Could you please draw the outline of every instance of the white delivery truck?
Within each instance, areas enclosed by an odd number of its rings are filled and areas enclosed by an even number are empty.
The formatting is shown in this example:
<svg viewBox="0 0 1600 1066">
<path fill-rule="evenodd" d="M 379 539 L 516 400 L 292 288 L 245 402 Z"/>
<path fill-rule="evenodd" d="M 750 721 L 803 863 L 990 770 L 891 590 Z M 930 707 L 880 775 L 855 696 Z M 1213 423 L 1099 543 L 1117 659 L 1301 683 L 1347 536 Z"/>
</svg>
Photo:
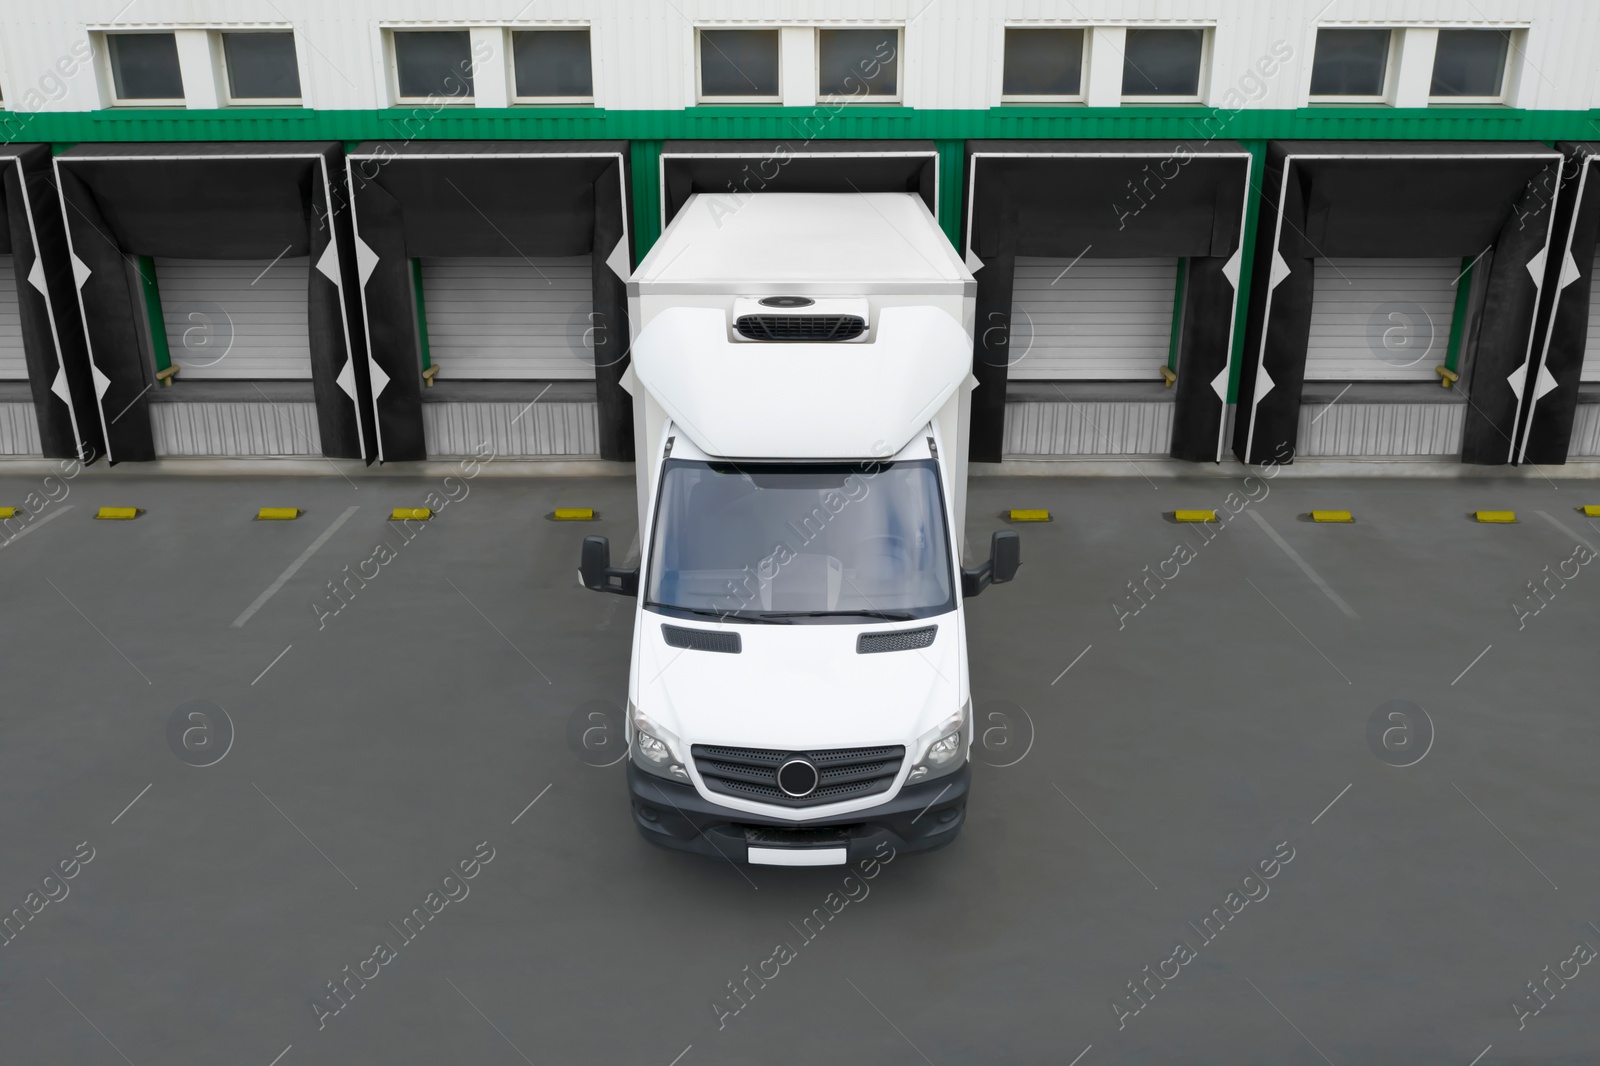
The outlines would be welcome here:
<svg viewBox="0 0 1600 1066">
<path fill-rule="evenodd" d="M 762 193 L 741 198 L 696 194 L 684 206 L 629 282 L 633 361 L 623 382 L 634 398 L 641 560 L 638 568 L 613 567 L 605 537 L 584 540 L 580 578 L 587 588 L 638 597 L 628 693 L 629 784 L 635 824 L 647 839 L 662 845 L 741 862 L 799 866 L 841 864 L 870 856 L 886 842 L 899 851 L 930 849 L 952 841 L 964 820 L 973 727 L 962 600 L 1015 575 L 1021 556 L 1015 532 L 994 532 L 988 560 L 974 570 L 961 568 L 975 282 L 919 197 L 908 193 Z"/>
</svg>

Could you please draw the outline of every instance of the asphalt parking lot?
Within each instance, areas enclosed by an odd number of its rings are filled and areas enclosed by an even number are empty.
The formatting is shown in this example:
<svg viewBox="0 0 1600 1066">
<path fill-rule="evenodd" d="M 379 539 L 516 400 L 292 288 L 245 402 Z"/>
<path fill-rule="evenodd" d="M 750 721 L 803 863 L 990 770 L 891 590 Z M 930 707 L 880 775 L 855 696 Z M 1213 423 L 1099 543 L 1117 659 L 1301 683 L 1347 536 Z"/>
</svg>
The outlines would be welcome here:
<svg viewBox="0 0 1600 1066">
<path fill-rule="evenodd" d="M 1224 480 L 991 478 L 973 481 L 968 535 L 982 545 L 1005 507 L 1049 507 L 1053 523 L 1024 526 L 1022 575 L 970 606 L 972 686 L 982 732 L 966 829 L 948 849 L 895 858 L 847 885 L 843 869 L 742 868 L 653 849 L 635 832 L 606 732 L 626 694 L 632 602 L 577 587 L 578 541 L 599 531 L 621 552 L 634 536 L 632 481 L 620 479 L 394 479 L 154 478 L 123 471 L 74 479 L 0 548 L 0 908 L 30 917 L 0 950 L 0 1060 L 9 1063 L 642 1063 L 1321 1063 L 1591 1063 L 1600 1044 L 1600 786 L 1596 782 L 1600 574 L 1575 547 L 1600 544 L 1600 527 L 1573 511 L 1600 496 L 1587 481 L 1283 480 L 1231 518 Z M 462 491 L 409 541 L 388 510 Z M 383 541 L 392 555 L 341 606 L 328 591 Z M 1227 521 L 1206 532 L 1162 518 L 1177 508 L 1220 508 Z M 43 478 L 0 475 L 0 504 L 22 504 Z M 1351 509 L 1354 525 L 1313 525 L 1298 516 L 1316 507 Z M 547 521 L 555 506 L 597 507 L 593 525 Z M 1466 516 L 1476 508 L 1515 509 L 1517 524 L 1479 525 Z M 93 521 L 102 504 L 145 508 L 134 522 Z M 766 982 L 749 977 L 781 944 L 792 957 Z M 260 506 L 304 507 L 294 522 L 253 522 Z M 402 919 L 431 898 L 429 922 L 401 933 Z"/>
</svg>

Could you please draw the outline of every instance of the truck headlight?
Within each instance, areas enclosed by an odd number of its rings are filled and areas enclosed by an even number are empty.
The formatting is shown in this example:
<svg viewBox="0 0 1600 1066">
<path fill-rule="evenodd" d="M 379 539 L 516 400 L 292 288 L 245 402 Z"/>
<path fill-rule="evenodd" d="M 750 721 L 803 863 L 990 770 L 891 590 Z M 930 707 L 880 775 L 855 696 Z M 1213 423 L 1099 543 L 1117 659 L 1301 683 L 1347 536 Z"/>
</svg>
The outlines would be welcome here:
<svg viewBox="0 0 1600 1066">
<path fill-rule="evenodd" d="M 688 781 L 689 777 L 685 767 L 678 738 L 630 703 L 631 734 L 630 753 L 635 764 L 647 772 L 677 780 Z"/>
<path fill-rule="evenodd" d="M 907 784 L 920 783 L 955 771 L 966 762 L 968 725 L 970 717 L 970 700 L 954 715 L 919 737 L 913 748 L 916 760 L 907 778 Z"/>
</svg>

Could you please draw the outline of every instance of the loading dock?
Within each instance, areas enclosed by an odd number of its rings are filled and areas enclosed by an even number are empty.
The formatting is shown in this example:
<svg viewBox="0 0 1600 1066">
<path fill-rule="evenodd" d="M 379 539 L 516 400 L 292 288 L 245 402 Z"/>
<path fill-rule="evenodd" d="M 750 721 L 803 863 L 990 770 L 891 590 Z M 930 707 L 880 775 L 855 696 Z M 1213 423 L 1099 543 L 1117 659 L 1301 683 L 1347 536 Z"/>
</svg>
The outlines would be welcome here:
<svg viewBox="0 0 1600 1066">
<path fill-rule="evenodd" d="M 1553 219 L 1553 176 L 1561 157 L 1542 145 L 1518 143 L 1269 142 L 1233 447 L 1247 463 L 1300 456 L 1449 457 L 1483 464 L 1510 463 L 1535 329 L 1535 317 Z"/>
<path fill-rule="evenodd" d="M 1560 464 L 1568 458 L 1600 458 L 1600 302 L 1595 270 L 1600 267 L 1600 142 L 1574 142 L 1557 144 L 1565 159 L 1556 218 L 1556 232 L 1548 266 L 1549 310 L 1522 438 L 1520 461 L 1541 464 Z"/>
<path fill-rule="evenodd" d="M 632 268 L 625 142 L 448 142 L 364 143 L 347 157 L 360 273 L 378 459 L 386 462 L 480 453 L 485 447 L 498 456 L 592 456 L 625 461 L 633 456 L 631 401 L 618 382 L 627 364 L 626 279 Z"/>
<path fill-rule="evenodd" d="M 69 149 L 54 160 L 87 353 L 106 450 L 112 462 L 149 460 L 168 455 L 367 457 L 362 418 L 365 372 L 352 357 L 358 324 L 352 313 L 353 273 L 337 143 L 88 144 Z M 171 306 L 162 301 L 162 275 L 170 286 Z"/>
<path fill-rule="evenodd" d="M 11 144 L 0 147 L 0 195 L 6 224 L 0 226 L 0 456 L 38 456 L 92 460 L 103 451 L 98 426 L 84 423 L 84 415 L 92 422 L 92 391 L 82 352 L 78 313 L 72 297 L 71 275 L 58 202 L 51 182 L 49 145 Z"/>
<path fill-rule="evenodd" d="M 978 282 L 978 328 L 975 335 L 973 460 L 991 462 L 1018 455 L 1161 455 L 1214 463 L 1221 455 L 1252 158 L 1236 141 L 969 141 L 963 249 Z"/>
</svg>

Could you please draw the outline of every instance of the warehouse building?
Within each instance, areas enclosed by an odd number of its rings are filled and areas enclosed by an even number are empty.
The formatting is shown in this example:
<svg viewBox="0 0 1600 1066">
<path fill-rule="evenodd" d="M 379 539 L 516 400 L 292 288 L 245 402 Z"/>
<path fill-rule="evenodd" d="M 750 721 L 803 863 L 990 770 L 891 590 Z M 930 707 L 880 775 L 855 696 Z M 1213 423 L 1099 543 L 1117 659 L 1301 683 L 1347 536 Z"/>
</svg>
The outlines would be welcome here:
<svg viewBox="0 0 1600 1066">
<path fill-rule="evenodd" d="M 0 455 L 147 461 L 181 457 L 325 458 L 393 463 L 474 455 L 543 460 L 632 458 L 628 278 L 670 219 L 696 193 L 727 213 L 764 191 L 917 192 L 976 277 L 971 452 L 975 461 L 1354 459 L 1502 466 L 1600 460 L 1600 316 L 1593 305 L 1600 238 L 1598 10 L 1572 0 L 1342 0 L 1313 13 L 1264 0 L 1156 0 L 1137 9 L 1107 0 L 1057 5 L 1028 0 L 753 3 L 551 0 L 512 16 L 488 0 L 434 6 L 363 0 L 332 7 L 307 1 L 65 0 L 24 18 L 0 15 L 0 166 Z"/>
</svg>

